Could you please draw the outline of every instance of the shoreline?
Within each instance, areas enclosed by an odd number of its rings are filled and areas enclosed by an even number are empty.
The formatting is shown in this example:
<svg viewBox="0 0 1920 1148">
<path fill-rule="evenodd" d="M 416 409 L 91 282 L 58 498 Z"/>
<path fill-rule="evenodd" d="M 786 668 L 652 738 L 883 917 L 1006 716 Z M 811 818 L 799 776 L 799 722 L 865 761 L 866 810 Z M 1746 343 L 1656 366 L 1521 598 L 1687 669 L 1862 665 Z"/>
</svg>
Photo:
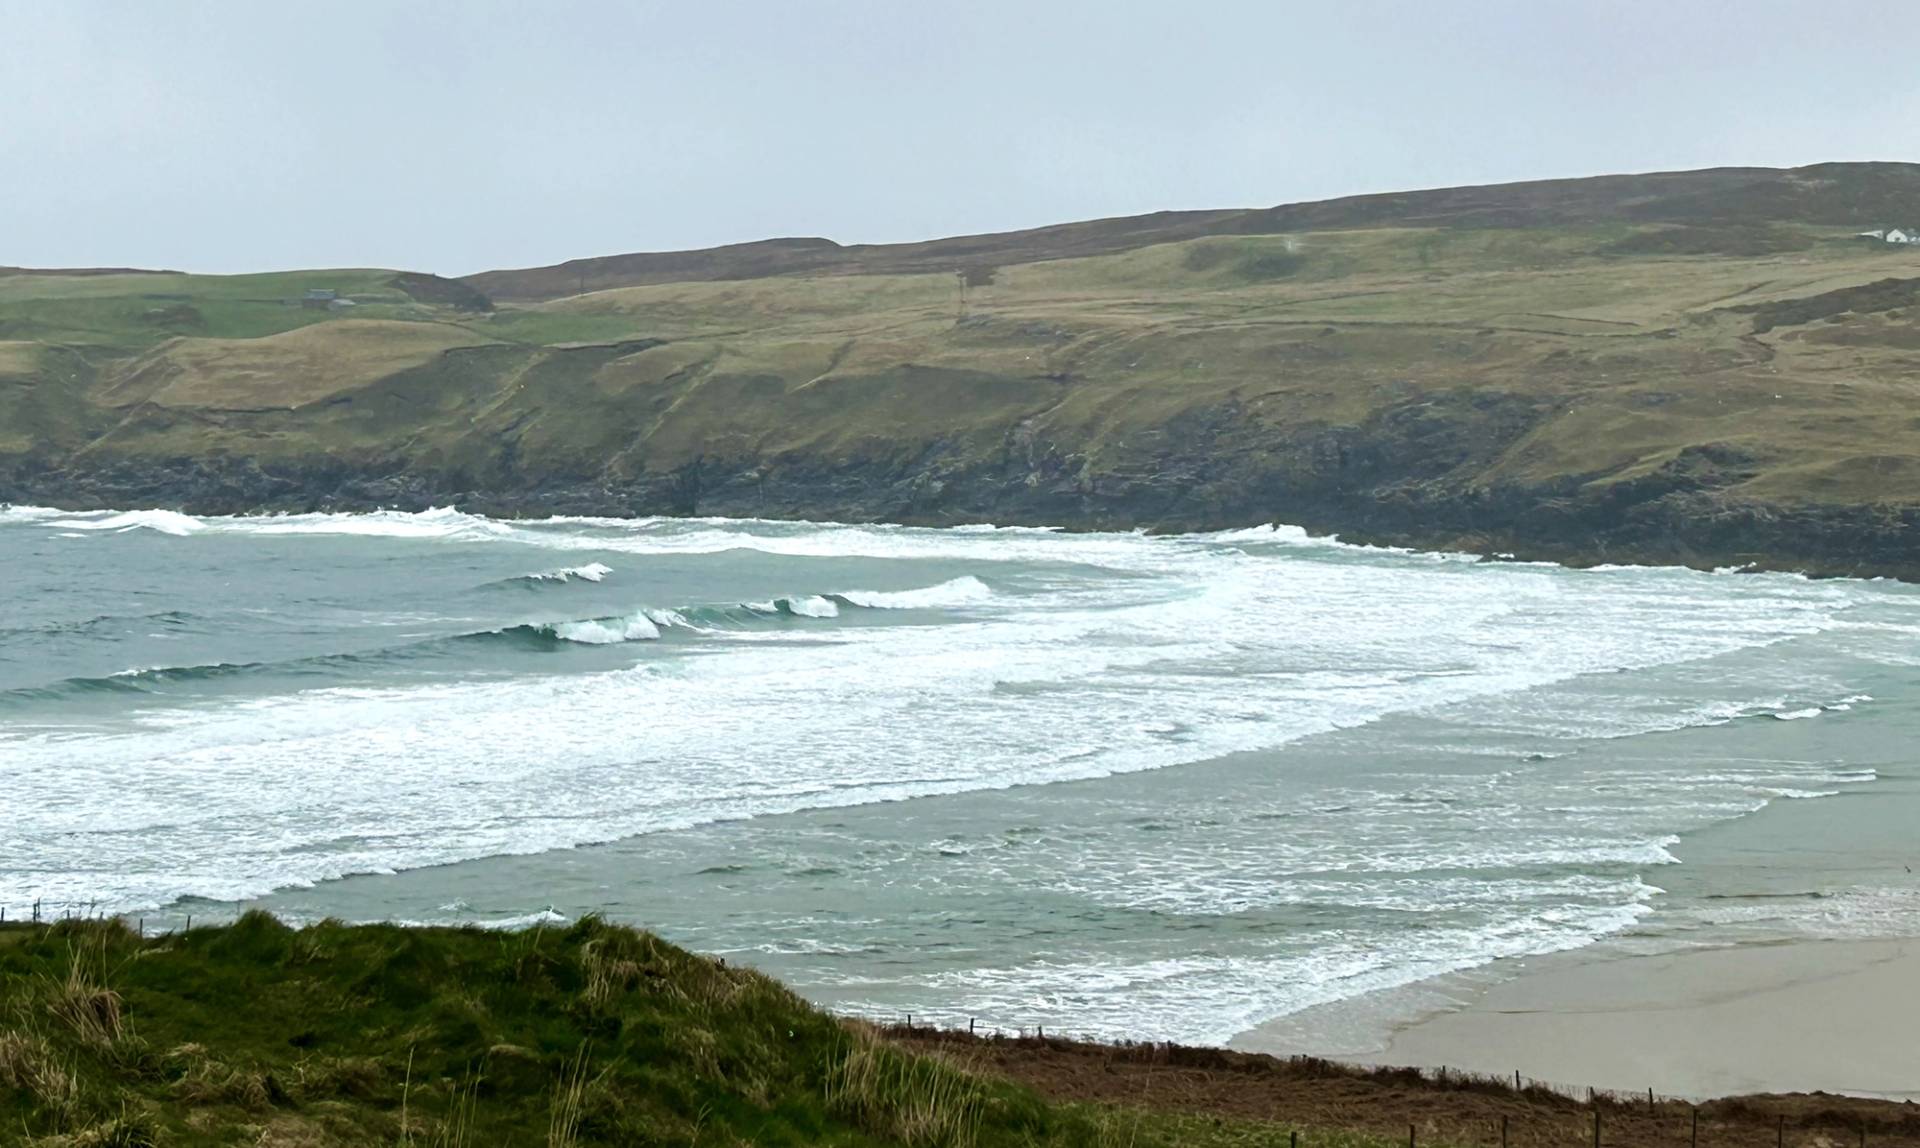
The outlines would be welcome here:
<svg viewBox="0 0 1920 1148">
<path fill-rule="evenodd" d="M 73 513 L 165 510 L 201 517 L 243 517 L 314 513 L 418 513 L 442 507 L 506 522 L 572 516 L 620 518 L 729 518 L 817 525 L 885 525 L 934 529 L 989 525 L 1089 533 L 1143 531 L 1155 535 L 1210 533 L 1289 523 L 1312 535 L 1367 547 L 1472 555 L 1483 561 L 1545 562 L 1571 569 L 1624 565 L 1796 575 L 1814 579 L 1880 579 L 1920 584 L 1920 552 L 1884 537 L 1888 529 L 1858 506 L 1838 505 L 1794 511 L 1756 506 L 1720 506 L 1719 518 L 1746 516 L 1754 536 L 1695 537 L 1683 518 L 1649 529 L 1627 529 L 1620 523 L 1584 522 L 1544 529 L 1527 525 L 1532 507 L 1495 514 L 1474 502 L 1422 504 L 1428 513 L 1410 513 L 1396 503 L 1309 500 L 1286 506 L 1242 503 L 1228 507 L 1136 507 L 1115 503 L 1009 503 L 990 509 L 991 499 L 935 509 L 878 497 L 850 497 L 836 486 L 833 498 L 792 497 L 769 504 L 761 491 L 689 506 L 648 489 L 615 497 L 606 488 L 542 487 L 473 491 L 420 482 L 316 486 L 298 477 L 267 479 L 256 471 L 248 476 L 259 489 L 236 497 L 226 475 L 211 495 L 205 475 L 96 490 L 92 485 L 0 480 L 0 510 L 13 506 L 58 509 Z M 1780 544 L 1802 535 L 1818 540 L 1813 546 Z M 1805 528 L 1796 533 L 1782 524 L 1789 518 Z"/>
<path fill-rule="evenodd" d="M 1812 1091 L 1895 1100 L 1920 1099 L 1920 943 L 1920 938 L 1757 942 L 1660 954 L 1595 954 L 1595 946 L 1429 981 L 1398 992 L 1400 1007 L 1426 1005 L 1420 1014 L 1397 1023 L 1378 1041 L 1347 1048 L 1299 1047 L 1302 1036 L 1392 1005 L 1377 993 L 1269 1021 L 1232 1039 L 1229 1048 L 1280 1055 L 1308 1054 L 1373 1065 L 1457 1069 L 1505 1079 L 1515 1073 L 1563 1088 L 1643 1092 L 1649 1085 L 1690 1099 Z"/>
<path fill-rule="evenodd" d="M 1778 730 L 1751 751 L 1806 760 L 1829 759 L 1842 749 L 1849 765 L 1874 771 L 1874 781 L 1814 800 L 1772 800 L 1761 810 L 1698 830 L 1673 850 L 1678 860 L 1643 878 L 1661 888 L 1650 913 L 1634 926 L 1577 948 L 1498 961 L 1273 1017 L 1233 1037 L 1227 1047 L 1280 1054 L 1308 1054 L 1361 1063 L 1459 1069 L 1510 1079 L 1515 1072 L 1567 1090 L 1608 1089 L 1644 1095 L 1647 1088 L 1694 1098 L 1773 1092 L 1825 1092 L 1920 1101 L 1920 876 L 1920 842 L 1912 828 L 1920 811 L 1920 779 L 1906 759 L 1906 735 L 1915 705 L 1890 699 L 1844 715 L 1849 740 L 1833 741 L 1837 727 L 1805 723 L 1784 743 Z"/>
</svg>

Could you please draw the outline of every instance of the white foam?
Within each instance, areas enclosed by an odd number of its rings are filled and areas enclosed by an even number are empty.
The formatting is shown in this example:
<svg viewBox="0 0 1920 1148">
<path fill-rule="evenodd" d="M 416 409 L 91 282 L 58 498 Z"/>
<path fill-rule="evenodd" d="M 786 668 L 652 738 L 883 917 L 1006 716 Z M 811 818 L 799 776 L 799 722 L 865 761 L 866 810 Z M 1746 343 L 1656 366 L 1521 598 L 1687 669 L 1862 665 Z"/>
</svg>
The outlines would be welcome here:
<svg viewBox="0 0 1920 1148">
<path fill-rule="evenodd" d="M 553 624 L 548 628 L 555 637 L 572 642 L 597 645 L 658 639 L 660 635 L 659 627 L 646 612 L 640 612 L 623 618 L 586 620 Z"/>
<path fill-rule="evenodd" d="M 993 597 L 991 589 L 977 577 L 966 575 L 933 586 L 903 591 L 878 591 L 854 590 L 841 593 L 839 597 L 856 606 L 873 609 L 933 609 L 963 606 L 987 601 Z"/>
<path fill-rule="evenodd" d="M 540 927 L 571 924 L 572 919 L 550 907 L 536 912 L 499 917 L 472 917 L 461 913 L 466 907 L 462 901 L 439 907 L 452 915 L 444 917 L 420 919 L 404 919 L 379 923 L 397 924 L 408 927 L 463 926 L 505 932 L 516 932 Z"/>
<path fill-rule="evenodd" d="M 611 567 L 596 562 L 581 566 L 569 567 L 527 575 L 528 580 L 566 582 L 573 579 L 595 582 L 599 582 L 614 571 Z"/>
<path fill-rule="evenodd" d="M 791 597 L 784 600 L 789 612 L 797 616 L 813 618 L 833 618 L 839 616 L 839 609 L 835 603 L 829 599 L 821 596 L 808 595 Z"/>
<path fill-rule="evenodd" d="M 921 987 L 920 999 L 938 1001 L 957 1018 L 978 1018 L 995 1027 L 1031 1029 L 1036 1023 L 1059 1035 L 1221 1043 L 1263 1021 L 1316 1005 L 1477 967 L 1502 958 L 1542 954 L 1579 947 L 1631 926 L 1650 910 L 1644 899 L 1625 904 L 1570 909 L 1553 919 L 1517 913 L 1484 928 L 1439 928 L 1397 937 L 1388 947 L 1329 929 L 1269 957 L 1218 954 L 1090 961 L 1054 958 L 1015 966 L 903 975 L 902 980 Z M 858 980 L 850 980 L 849 1010 L 883 1016 L 895 1011 L 883 1002 L 860 1000 Z"/>
<path fill-rule="evenodd" d="M 204 521 L 209 528 L 222 533 L 254 533 L 266 535 L 337 535 L 407 539 L 499 539 L 511 536 L 515 528 L 508 523 L 461 512 L 448 506 L 417 512 L 379 511 L 368 513 L 328 513 L 210 518 Z"/>
<path fill-rule="evenodd" d="M 53 521 L 50 525 L 61 529 L 73 531 L 112 531 L 119 532 L 141 529 L 182 537 L 197 533 L 204 529 L 204 523 L 197 518 L 169 510 L 142 510 L 118 513 L 98 518 L 69 518 Z"/>
<path fill-rule="evenodd" d="M 0 525 L 11 524 L 26 524 L 73 516 L 75 512 L 62 510 L 56 508 L 24 505 L 0 504 Z"/>
</svg>

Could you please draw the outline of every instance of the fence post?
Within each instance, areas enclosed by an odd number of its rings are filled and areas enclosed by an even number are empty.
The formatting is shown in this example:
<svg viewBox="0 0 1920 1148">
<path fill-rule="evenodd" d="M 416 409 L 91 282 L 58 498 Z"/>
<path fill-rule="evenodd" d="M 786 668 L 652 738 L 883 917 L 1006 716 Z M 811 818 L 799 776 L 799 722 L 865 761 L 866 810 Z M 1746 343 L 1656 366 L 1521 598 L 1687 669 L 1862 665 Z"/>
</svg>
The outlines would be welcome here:
<svg viewBox="0 0 1920 1148">
<path fill-rule="evenodd" d="M 970 1036 L 975 1034 L 976 1018 L 969 1017 L 969 1027 L 968 1031 Z"/>
<path fill-rule="evenodd" d="M 1600 1110 L 1596 1104 L 1593 1104 L 1593 1148 L 1600 1148 L 1602 1141 L 1602 1127 Z"/>
<path fill-rule="evenodd" d="M 1522 1091 L 1521 1074 L 1517 1068 L 1514 1073 L 1514 1087 L 1516 1091 Z"/>
<path fill-rule="evenodd" d="M 1408 1148 L 1417 1148 L 1416 1139 L 1416 1126 L 1410 1122 L 1409 1130 Z"/>
<path fill-rule="evenodd" d="M 1503 1113 L 1500 1120 L 1500 1144 L 1501 1148 L 1508 1148 L 1508 1133 L 1509 1117 Z"/>
<path fill-rule="evenodd" d="M 1690 1148 L 1697 1148 L 1698 1144 L 1699 1118 L 1699 1108 L 1695 1104 L 1691 1109 L 1691 1119 Z"/>
<path fill-rule="evenodd" d="M 1777 1148 L 1783 1148 L 1784 1144 L 1784 1128 L 1785 1118 L 1784 1114 L 1780 1114 L 1777 1118 L 1777 1129 L 1776 1142 Z"/>
<path fill-rule="evenodd" d="M 1650 1113 L 1654 1111 L 1656 1104 L 1654 1090 L 1650 1085 L 1648 1090 L 1649 1108 Z"/>
<path fill-rule="evenodd" d="M 1298 1134 L 1297 1130 L 1290 1130 L 1289 1141 L 1289 1148 L 1297 1148 L 1298 1144 Z"/>
</svg>

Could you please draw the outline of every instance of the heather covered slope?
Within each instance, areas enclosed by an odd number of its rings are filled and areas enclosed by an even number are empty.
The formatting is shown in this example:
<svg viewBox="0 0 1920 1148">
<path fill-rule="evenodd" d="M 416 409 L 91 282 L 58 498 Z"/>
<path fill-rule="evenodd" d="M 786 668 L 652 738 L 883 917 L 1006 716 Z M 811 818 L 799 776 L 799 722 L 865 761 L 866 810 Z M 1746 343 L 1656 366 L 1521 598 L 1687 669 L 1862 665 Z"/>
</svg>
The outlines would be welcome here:
<svg viewBox="0 0 1920 1148">
<path fill-rule="evenodd" d="M 1282 519 L 1363 539 L 1591 561 L 1747 562 L 1839 573 L 1920 573 L 1920 422 L 1913 411 L 1920 351 L 1920 252 L 1852 234 L 1920 219 L 1920 166 L 1829 165 L 1788 172 L 1740 169 L 1412 193 L 1235 213 L 1182 213 L 881 249 L 781 242 L 451 281 L 371 270 L 215 278 L 154 273 L 0 276 L 0 500 L 230 511 L 445 504 L 496 513 L 658 513 L 1200 529 Z M 353 305 L 299 306 L 309 288 L 337 291 Z"/>
</svg>

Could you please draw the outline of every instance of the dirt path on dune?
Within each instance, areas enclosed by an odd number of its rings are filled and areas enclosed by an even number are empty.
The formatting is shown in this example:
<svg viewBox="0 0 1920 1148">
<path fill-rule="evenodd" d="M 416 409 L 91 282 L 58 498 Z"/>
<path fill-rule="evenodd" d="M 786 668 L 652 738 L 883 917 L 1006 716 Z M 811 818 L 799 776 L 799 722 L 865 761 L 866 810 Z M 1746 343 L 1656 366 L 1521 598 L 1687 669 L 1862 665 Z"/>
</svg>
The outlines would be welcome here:
<svg viewBox="0 0 1920 1148">
<path fill-rule="evenodd" d="M 907 1048 L 949 1056 L 976 1069 L 1009 1077 L 1055 1100 L 1100 1102 L 1278 1122 L 1312 1128 L 1363 1130 L 1403 1140 L 1412 1128 L 1417 1145 L 1500 1145 L 1503 1119 L 1507 1143 L 1515 1148 L 1593 1146 L 1597 1110 L 1601 1145 L 1640 1148 L 1768 1148 L 1852 1148 L 1863 1143 L 1884 1148 L 1920 1148 L 1920 1104 L 1811 1094 L 1727 1098 L 1694 1105 L 1684 1100 L 1601 1093 L 1592 1103 L 1537 1085 L 1517 1090 L 1509 1082 L 1452 1074 L 1439 1078 L 1411 1069 L 1364 1069 L 1308 1058 L 1285 1059 L 1223 1050 L 1154 1044 L 1117 1046 L 1048 1039 L 992 1037 L 898 1026 L 879 1030 L 885 1037 Z M 1300 1137 L 1301 1148 L 1312 1148 L 1310 1130 Z"/>
</svg>

